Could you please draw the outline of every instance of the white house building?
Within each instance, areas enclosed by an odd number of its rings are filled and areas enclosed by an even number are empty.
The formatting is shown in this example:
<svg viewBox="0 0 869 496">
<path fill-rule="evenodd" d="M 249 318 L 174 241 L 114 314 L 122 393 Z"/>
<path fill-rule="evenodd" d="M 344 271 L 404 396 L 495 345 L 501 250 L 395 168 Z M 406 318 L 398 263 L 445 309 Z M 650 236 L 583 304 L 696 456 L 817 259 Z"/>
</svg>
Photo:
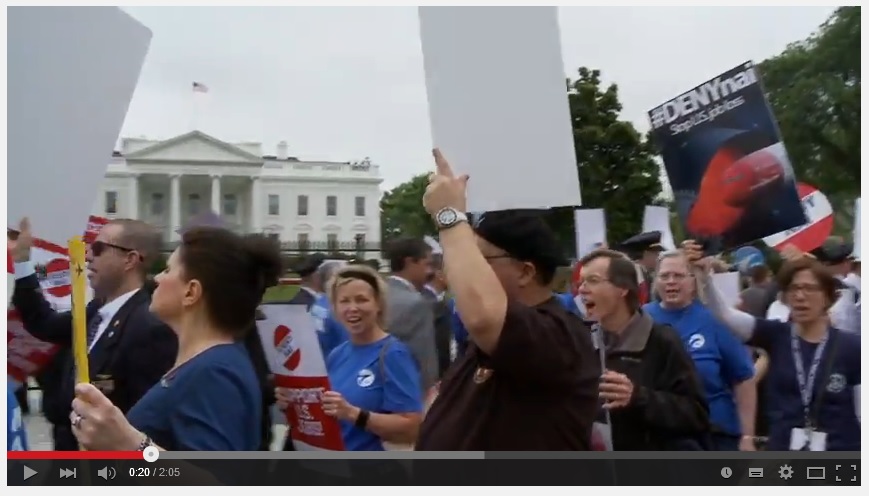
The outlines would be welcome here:
<svg viewBox="0 0 869 496">
<path fill-rule="evenodd" d="M 178 240 L 176 231 L 196 214 L 210 210 L 224 218 L 235 231 L 247 233 L 263 232 L 282 241 L 304 244 L 325 243 L 344 246 L 361 242 L 370 245 L 380 243 L 379 186 L 382 181 L 378 167 L 367 160 L 360 163 L 308 162 L 289 156 L 286 142 L 278 144 L 275 155 L 263 154 L 261 143 L 227 143 L 199 131 L 193 131 L 164 141 L 130 138 L 122 139 L 121 149 L 113 154 L 93 210 L 93 214 L 113 218 L 137 218 L 160 227 L 167 241 Z"/>
</svg>

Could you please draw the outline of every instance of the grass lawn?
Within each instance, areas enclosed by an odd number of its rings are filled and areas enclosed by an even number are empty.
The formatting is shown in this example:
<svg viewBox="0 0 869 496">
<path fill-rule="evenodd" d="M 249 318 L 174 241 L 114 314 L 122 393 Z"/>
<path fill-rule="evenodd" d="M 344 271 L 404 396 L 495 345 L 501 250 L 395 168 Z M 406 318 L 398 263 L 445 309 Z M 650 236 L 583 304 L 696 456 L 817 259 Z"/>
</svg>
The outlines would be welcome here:
<svg viewBox="0 0 869 496">
<path fill-rule="evenodd" d="M 263 298 L 263 302 L 267 303 L 279 301 L 286 301 L 291 299 L 299 292 L 299 285 L 279 285 L 267 289 Z"/>
</svg>

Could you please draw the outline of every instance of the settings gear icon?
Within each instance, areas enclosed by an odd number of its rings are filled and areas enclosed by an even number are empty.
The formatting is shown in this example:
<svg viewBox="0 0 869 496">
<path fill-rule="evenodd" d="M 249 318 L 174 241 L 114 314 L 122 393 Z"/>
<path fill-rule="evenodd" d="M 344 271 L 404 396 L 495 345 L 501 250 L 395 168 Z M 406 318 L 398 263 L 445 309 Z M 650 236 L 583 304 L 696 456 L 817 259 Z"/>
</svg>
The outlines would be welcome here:
<svg viewBox="0 0 869 496">
<path fill-rule="evenodd" d="M 780 467 L 779 472 L 780 478 L 786 480 L 791 479 L 793 475 L 793 469 L 789 464 L 788 466 L 787 464 Z"/>
</svg>

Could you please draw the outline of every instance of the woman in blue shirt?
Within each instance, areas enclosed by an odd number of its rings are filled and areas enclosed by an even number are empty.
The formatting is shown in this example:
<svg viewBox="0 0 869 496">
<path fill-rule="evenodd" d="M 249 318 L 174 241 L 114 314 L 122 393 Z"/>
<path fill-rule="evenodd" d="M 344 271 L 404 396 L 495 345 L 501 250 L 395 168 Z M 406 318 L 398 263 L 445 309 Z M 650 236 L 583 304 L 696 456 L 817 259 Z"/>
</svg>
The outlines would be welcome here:
<svg viewBox="0 0 869 496">
<path fill-rule="evenodd" d="M 264 237 L 254 236 L 243 238 L 227 230 L 213 227 L 198 227 L 184 232 L 180 245 L 170 257 L 165 271 L 156 277 L 157 287 L 152 297 L 151 310 L 178 334 L 179 350 L 175 366 L 129 411 L 126 418 L 91 384 L 78 384 L 71 419 L 74 433 L 82 446 L 90 450 L 143 450 L 153 445 L 161 450 L 255 451 L 261 442 L 262 391 L 251 359 L 241 340 L 252 327 L 256 310 L 266 287 L 276 284 L 280 271 L 280 255 L 276 246 Z"/>
<path fill-rule="evenodd" d="M 678 331 L 703 383 L 713 428 L 712 440 L 717 451 L 755 451 L 754 437 L 757 397 L 756 383 L 752 380 L 754 375 L 754 366 L 748 351 L 706 308 L 697 298 L 696 287 L 689 262 L 681 252 L 667 252 L 662 255 L 656 273 L 655 288 L 660 300 L 645 304 L 643 308 L 656 322 L 669 325 Z"/>
<path fill-rule="evenodd" d="M 699 283 L 707 285 L 708 309 L 737 336 L 754 346 L 764 349 L 770 357 L 765 396 L 769 434 L 768 450 L 857 451 L 861 450 L 859 405 L 861 376 L 859 335 L 842 332 L 830 326 L 828 311 L 837 299 L 837 281 L 827 268 L 807 257 L 791 255 L 779 274 L 779 286 L 782 290 L 784 302 L 790 309 L 790 323 L 760 319 L 727 305 L 715 287 L 708 283 L 707 265 L 702 259 L 702 248 L 691 241 L 684 244 L 690 259 L 698 265 Z"/>
<path fill-rule="evenodd" d="M 337 346 L 329 356 L 326 363 L 332 391 L 324 393 L 322 400 L 324 412 L 338 419 L 340 423 L 345 449 L 349 451 L 384 451 L 384 443 L 411 444 L 415 442 L 423 412 L 423 396 L 419 370 L 408 348 L 384 329 L 385 285 L 377 273 L 367 266 L 351 265 L 338 270 L 330 289 L 330 298 L 333 303 L 334 314 L 348 332 L 349 340 Z"/>
</svg>

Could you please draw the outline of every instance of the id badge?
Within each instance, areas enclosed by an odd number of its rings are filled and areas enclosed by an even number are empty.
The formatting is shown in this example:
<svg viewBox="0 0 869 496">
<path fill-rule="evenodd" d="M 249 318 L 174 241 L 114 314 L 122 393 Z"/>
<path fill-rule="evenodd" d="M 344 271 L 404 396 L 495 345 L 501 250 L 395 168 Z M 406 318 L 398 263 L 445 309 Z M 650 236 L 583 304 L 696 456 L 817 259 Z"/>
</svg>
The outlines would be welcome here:
<svg viewBox="0 0 869 496">
<path fill-rule="evenodd" d="M 827 433 L 822 432 L 818 431 L 811 431 L 809 438 L 809 451 L 826 451 L 826 445 Z"/>
<path fill-rule="evenodd" d="M 804 428 L 793 428 L 791 431 L 790 444 L 789 451 L 801 451 L 805 449 L 809 444 L 809 438 L 807 434 L 807 430 Z"/>
</svg>

